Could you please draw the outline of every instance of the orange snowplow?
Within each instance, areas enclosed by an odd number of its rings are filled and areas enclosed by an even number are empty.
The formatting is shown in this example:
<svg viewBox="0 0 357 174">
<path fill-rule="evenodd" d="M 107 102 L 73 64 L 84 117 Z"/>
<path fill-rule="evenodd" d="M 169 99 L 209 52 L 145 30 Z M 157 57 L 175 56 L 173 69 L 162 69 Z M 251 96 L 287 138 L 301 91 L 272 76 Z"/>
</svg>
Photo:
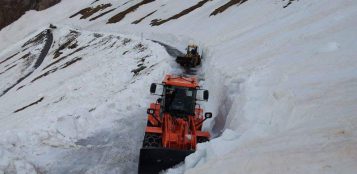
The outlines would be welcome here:
<svg viewBox="0 0 357 174">
<path fill-rule="evenodd" d="M 161 84 L 152 84 L 150 88 L 151 93 L 161 97 L 155 103 L 151 103 L 149 108 L 147 110 L 148 118 L 142 147 L 140 151 L 138 174 L 158 173 L 161 171 L 169 168 L 184 161 L 185 157 L 195 151 L 197 143 L 208 141 L 210 137 L 210 133 L 202 130 L 202 125 L 205 120 L 212 117 L 212 113 L 205 113 L 203 116 L 203 110 L 197 102 L 198 101 L 207 101 L 209 96 L 208 90 L 200 89 L 196 77 L 188 77 L 167 75 Z M 156 89 L 158 85 L 162 86 L 162 93 L 156 94 Z M 199 100 L 199 94 L 202 93 L 201 98 Z"/>
</svg>

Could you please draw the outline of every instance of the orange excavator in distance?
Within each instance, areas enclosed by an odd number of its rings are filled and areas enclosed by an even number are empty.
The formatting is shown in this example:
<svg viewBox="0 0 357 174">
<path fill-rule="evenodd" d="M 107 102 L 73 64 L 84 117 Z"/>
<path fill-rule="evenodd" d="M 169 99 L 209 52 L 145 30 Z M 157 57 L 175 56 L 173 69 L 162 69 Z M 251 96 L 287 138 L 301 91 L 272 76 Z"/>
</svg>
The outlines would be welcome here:
<svg viewBox="0 0 357 174">
<path fill-rule="evenodd" d="M 149 108 L 147 110 L 148 118 L 142 147 L 140 150 L 140 154 L 138 172 L 140 174 L 156 174 L 177 164 L 184 161 L 185 157 L 195 151 L 197 143 L 208 141 L 210 137 L 210 133 L 202 130 L 202 125 L 205 120 L 212 117 L 212 113 L 205 113 L 203 116 L 203 110 L 197 102 L 198 101 L 207 101 L 209 97 L 208 91 L 200 88 L 196 77 L 187 77 L 171 75 L 166 75 L 162 83 L 163 84 L 151 84 L 150 91 L 152 94 L 161 96 L 159 97 L 155 103 L 151 103 Z M 162 93 L 156 94 L 156 90 L 158 85 L 162 86 Z"/>
</svg>

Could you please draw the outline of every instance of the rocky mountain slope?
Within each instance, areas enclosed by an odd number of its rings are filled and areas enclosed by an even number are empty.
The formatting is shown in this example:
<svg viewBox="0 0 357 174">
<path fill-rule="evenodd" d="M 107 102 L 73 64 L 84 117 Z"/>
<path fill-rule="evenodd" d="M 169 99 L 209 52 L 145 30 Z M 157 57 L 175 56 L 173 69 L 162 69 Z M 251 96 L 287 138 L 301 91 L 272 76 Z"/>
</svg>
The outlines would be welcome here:
<svg viewBox="0 0 357 174">
<path fill-rule="evenodd" d="M 48 8 L 60 2 L 60 0 L 4 0 L 0 1 L 0 30 L 18 19 L 27 11 L 30 10 L 43 10 Z"/>
</svg>

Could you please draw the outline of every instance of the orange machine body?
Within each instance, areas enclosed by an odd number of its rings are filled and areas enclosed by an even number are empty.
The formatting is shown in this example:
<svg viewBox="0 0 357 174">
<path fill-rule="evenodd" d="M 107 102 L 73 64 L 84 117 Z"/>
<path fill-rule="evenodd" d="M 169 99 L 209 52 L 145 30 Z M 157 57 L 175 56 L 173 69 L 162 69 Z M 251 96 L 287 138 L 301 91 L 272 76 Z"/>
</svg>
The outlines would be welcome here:
<svg viewBox="0 0 357 174">
<path fill-rule="evenodd" d="M 150 88 L 150 92 L 155 95 L 159 95 L 160 97 L 155 103 L 151 103 L 147 111 L 148 115 L 147 123 L 142 147 L 140 151 L 138 170 L 138 174 L 155 174 L 174 166 L 185 160 L 185 157 L 195 151 L 197 143 L 209 141 L 210 135 L 208 131 L 202 131 L 202 125 L 205 120 L 212 117 L 212 113 L 207 113 L 203 114 L 203 110 L 197 102 L 198 101 L 208 101 L 208 91 L 201 89 L 196 78 L 194 77 L 189 77 L 166 75 L 166 76 L 161 84 L 152 84 Z M 160 94 L 156 94 L 156 89 L 157 85 L 163 86 L 162 93 Z M 199 91 L 203 91 L 203 99 L 199 99 L 198 96 Z"/>
<path fill-rule="evenodd" d="M 177 149 L 184 150 L 195 150 L 198 142 L 203 139 L 208 140 L 210 136 L 209 132 L 202 131 L 202 124 L 205 119 L 203 113 L 203 109 L 198 105 L 195 106 L 194 112 L 192 115 L 188 115 L 179 118 L 173 115 L 168 112 L 163 112 L 161 108 L 163 104 L 157 103 L 151 103 L 149 109 L 154 110 L 154 114 L 148 114 L 148 125 L 146 128 L 146 133 L 150 133 L 161 134 L 162 140 L 162 147 L 167 148 Z M 177 76 L 167 75 L 163 81 L 162 85 L 168 85 L 178 87 L 182 87 L 194 89 L 194 90 L 199 89 L 199 86 L 196 77 L 183 77 Z"/>
</svg>

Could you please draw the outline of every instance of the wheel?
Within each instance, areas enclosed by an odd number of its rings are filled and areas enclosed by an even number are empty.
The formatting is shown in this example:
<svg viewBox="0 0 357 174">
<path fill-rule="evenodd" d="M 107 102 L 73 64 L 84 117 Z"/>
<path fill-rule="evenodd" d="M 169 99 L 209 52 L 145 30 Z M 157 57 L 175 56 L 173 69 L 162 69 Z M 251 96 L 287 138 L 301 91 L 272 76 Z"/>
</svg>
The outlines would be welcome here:
<svg viewBox="0 0 357 174">
<path fill-rule="evenodd" d="M 201 143 L 209 141 L 210 140 L 206 137 L 197 137 L 197 143 Z"/>
<path fill-rule="evenodd" d="M 143 143 L 143 147 L 161 147 L 162 143 L 162 138 L 160 134 L 149 133 L 145 133 L 145 135 Z"/>
<path fill-rule="evenodd" d="M 148 119 L 147 124 L 147 126 L 152 127 L 153 125 Z"/>
<path fill-rule="evenodd" d="M 193 57 L 190 62 L 190 67 L 195 67 L 195 65 L 196 61 Z"/>
</svg>

